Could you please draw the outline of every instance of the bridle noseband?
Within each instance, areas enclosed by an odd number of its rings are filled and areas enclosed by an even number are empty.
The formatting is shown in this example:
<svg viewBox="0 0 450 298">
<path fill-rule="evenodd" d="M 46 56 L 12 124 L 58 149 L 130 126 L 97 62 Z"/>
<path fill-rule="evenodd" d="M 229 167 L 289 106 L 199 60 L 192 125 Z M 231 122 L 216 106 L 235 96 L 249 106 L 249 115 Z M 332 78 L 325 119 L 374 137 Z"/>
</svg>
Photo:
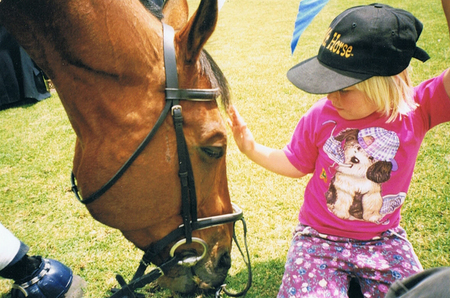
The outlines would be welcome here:
<svg viewBox="0 0 450 298">
<path fill-rule="evenodd" d="M 198 263 L 207 253 L 207 243 L 203 240 L 192 236 L 192 231 L 235 222 L 242 221 L 244 229 L 244 237 L 246 257 L 239 245 L 234 230 L 233 238 L 247 266 L 249 273 L 249 278 L 246 288 L 241 292 L 236 294 L 225 291 L 225 285 L 219 287 L 216 293 L 216 297 L 220 296 L 220 292 L 224 291 L 227 295 L 235 297 L 245 295 L 251 285 L 251 270 L 250 259 L 246 241 L 246 226 L 242 210 L 236 205 L 232 203 L 233 213 L 197 219 L 197 203 L 193 173 L 183 130 L 183 123 L 182 108 L 179 100 L 198 101 L 214 101 L 219 93 L 219 89 L 180 89 L 178 83 L 178 77 L 174 44 L 174 29 L 163 22 L 164 44 L 164 57 L 166 81 L 166 87 L 165 91 L 166 103 L 153 128 L 131 156 L 108 182 L 87 198 L 82 199 L 79 193 L 74 174 L 71 174 L 72 190 L 79 201 L 84 204 L 92 203 L 109 190 L 120 178 L 149 143 L 168 115 L 172 116 L 176 135 L 179 164 L 179 177 L 181 185 L 182 208 L 181 212 L 184 223 L 160 240 L 154 243 L 146 250 L 138 268 L 130 283 L 126 283 L 122 276 L 117 275 L 117 279 L 122 288 L 114 291 L 114 294 L 109 298 L 130 297 L 135 297 L 134 290 L 140 288 L 162 276 L 171 268 L 176 265 L 191 267 Z M 203 249 L 201 256 L 189 256 L 183 258 L 176 253 L 177 248 L 194 242 L 200 244 Z M 176 241 L 170 252 L 170 258 L 149 273 L 145 274 L 146 269 L 151 263 L 167 246 Z"/>
</svg>

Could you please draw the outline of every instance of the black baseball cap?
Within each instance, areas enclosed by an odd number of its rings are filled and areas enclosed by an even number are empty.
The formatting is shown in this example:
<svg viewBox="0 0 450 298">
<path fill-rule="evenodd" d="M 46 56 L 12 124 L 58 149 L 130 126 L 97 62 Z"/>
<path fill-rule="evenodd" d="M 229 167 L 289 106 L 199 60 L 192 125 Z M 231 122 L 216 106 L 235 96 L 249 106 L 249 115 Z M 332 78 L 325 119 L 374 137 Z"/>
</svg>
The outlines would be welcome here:
<svg viewBox="0 0 450 298">
<path fill-rule="evenodd" d="M 317 56 L 308 59 L 292 67 L 287 74 L 288 79 L 297 87 L 307 92 L 315 94 L 321 94 L 330 93 L 351 86 L 375 76 L 392 76 L 398 74 L 408 67 L 411 59 L 415 58 L 423 62 L 431 57 L 423 50 L 415 45 L 423 29 L 422 23 L 409 12 L 386 5 L 376 3 L 371 5 L 359 6 L 348 9 L 336 17 L 332 22 L 321 45 Z"/>
</svg>

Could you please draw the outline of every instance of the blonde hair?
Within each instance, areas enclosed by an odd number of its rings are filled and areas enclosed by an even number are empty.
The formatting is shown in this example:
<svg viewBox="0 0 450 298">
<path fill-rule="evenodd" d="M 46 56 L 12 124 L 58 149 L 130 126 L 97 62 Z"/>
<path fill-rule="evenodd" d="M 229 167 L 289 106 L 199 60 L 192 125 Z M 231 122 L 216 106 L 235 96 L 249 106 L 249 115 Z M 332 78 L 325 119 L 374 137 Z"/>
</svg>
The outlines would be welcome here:
<svg viewBox="0 0 450 298">
<path fill-rule="evenodd" d="M 392 122 L 399 116 L 405 116 L 410 112 L 415 110 L 418 105 L 414 100 L 413 95 L 413 87 L 408 73 L 408 69 L 406 69 L 398 75 L 386 77 L 376 76 L 359 83 L 354 86 L 356 89 L 365 93 L 368 100 L 375 104 L 378 108 L 377 112 L 381 113 L 389 117 L 387 122 Z"/>
</svg>

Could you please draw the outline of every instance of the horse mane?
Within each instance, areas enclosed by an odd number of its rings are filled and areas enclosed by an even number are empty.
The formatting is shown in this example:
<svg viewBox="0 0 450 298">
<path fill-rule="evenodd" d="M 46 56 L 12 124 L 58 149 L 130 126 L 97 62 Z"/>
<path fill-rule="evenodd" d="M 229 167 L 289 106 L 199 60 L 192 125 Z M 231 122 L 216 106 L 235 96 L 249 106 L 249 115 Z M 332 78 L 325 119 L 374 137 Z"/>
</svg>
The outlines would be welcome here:
<svg viewBox="0 0 450 298">
<path fill-rule="evenodd" d="M 230 104 L 230 93 L 228 83 L 224 75 L 219 67 L 212 58 L 207 51 L 203 49 L 199 59 L 201 67 L 203 72 L 208 78 L 211 83 L 212 88 L 219 88 L 219 92 L 222 106 L 226 109 L 224 110 L 227 111 Z M 163 17 L 162 8 L 151 0 L 139 0 L 146 8 L 150 12 L 156 17 L 161 21 Z"/>
</svg>

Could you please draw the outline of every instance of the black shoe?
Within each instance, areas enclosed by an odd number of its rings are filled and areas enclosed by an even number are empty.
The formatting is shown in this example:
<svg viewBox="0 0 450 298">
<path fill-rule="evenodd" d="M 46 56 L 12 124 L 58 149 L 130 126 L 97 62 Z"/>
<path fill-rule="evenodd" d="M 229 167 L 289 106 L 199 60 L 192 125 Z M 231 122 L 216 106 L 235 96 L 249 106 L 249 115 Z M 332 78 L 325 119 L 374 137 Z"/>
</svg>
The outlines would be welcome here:
<svg viewBox="0 0 450 298">
<path fill-rule="evenodd" d="M 16 281 L 11 292 L 11 298 L 75 298 L 81 298 L 83 295 L 83 288 L 86 284 L 82 278 L 76 275 L 73 275 L 72 270 L 60 262 L 55 260 L 38 257 L 42 259 L 39 269 L 31 276 L 23 280 Z"/>
</svg>

